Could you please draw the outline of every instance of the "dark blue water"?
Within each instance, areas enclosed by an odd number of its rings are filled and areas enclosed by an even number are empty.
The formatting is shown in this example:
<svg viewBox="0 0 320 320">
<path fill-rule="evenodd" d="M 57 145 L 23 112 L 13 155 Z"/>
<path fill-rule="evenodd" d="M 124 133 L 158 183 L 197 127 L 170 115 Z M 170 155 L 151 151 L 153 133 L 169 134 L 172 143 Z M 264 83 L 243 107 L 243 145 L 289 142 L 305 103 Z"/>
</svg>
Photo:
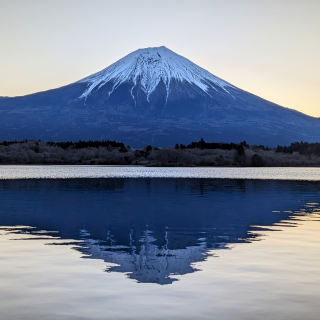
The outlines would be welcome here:
<svg viewBox="0 0 320 320">
<path fill-rule="evenodd" d="M 147 179 L 0 180 L 0 224 L 2 232 L 0 238 L 0 269 L 2 284 L 0 291 L 0 309 L 4 315 L 3 319 L 162 319 L 166 317 L 173 319 L 318 319 L 319 284 L 319 222 L 320 182 L 207 179 Z"/>
</svg>

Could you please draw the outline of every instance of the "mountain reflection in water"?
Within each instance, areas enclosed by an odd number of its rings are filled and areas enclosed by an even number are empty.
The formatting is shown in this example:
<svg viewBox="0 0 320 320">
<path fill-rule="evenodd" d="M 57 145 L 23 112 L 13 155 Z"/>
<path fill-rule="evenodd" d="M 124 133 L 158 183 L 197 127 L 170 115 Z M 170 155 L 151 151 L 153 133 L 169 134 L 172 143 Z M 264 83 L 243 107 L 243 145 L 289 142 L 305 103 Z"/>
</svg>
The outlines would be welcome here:
<svg viewBox="0 0 320 320">
<path fill-rule="evenodd" d="M 83 254 L 83 258 L 102 259 L 107 263 L 106 271 L 127 273 L 129 278 L 146 283 L 170 284 L 177 280 L 174 275 L 182 275 L 196 271 L 195 264 L 204 260 L 210 255 L 217 255 L 215 250 L 229 248 L 231 243 L 248 242 L 260 239 L 259 234 L 262 230 L 294 216 L 292 223 L 286 223 L 287 226 L 294 226 L 298 216 L 318 211 L 320 182 L 241 180 L 174 179 L 72 179 L 68 180 L 30 180 L 0 181 L 0 226 L 30 226 L 14 228 L 6 227 L 8 231 L 25 233 L 27 240 L 29 234 L 50 239 L 52 244 L 60 244 L 53 239 L 66 239 L 65 244 L 71 245 Z"/>
</svg>

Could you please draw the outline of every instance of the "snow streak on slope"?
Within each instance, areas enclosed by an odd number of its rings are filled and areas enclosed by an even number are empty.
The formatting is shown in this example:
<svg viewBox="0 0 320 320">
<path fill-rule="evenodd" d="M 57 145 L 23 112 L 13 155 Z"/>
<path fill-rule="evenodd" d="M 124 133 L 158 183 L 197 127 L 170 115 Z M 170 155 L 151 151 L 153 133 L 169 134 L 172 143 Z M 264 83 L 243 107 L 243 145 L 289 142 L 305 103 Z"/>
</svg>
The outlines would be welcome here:
<svg viewBox="0 0 320 320">
<path fill-rule="evenodd" d="M 149 102 L 149 97 L 155 90 L 161 80 L 165 84 L 167 91 L 167 97 L 168 99 L 170 82 L 174 80 L 181 83 L 185 81 L 196 86 L 202 90 L 205 94 L 209 94 L 208 91 L 209 88 L 216 90 L 215 86 L 222 88 L 225 92 L 229 93 L 228 88 L 234 88 L 232 85 L 213 75 L 185 58 L 162 46 L 163 47 L 140 49 L 131 53 L 103 70 L 79 81 L 81 83 L 88 83 L 88 87 L 80 97 L 86 99 L 94 89 L 98 89 L 106 83 L 112 81 L 113 87 L 108 96 L 120 85 L 125 82 L 133 82 L 133 86 L 131 90 L 131 94 L 134 100 L 132 92 L 139 80 L 141 89 L 147 96 Z"/>
</svg>

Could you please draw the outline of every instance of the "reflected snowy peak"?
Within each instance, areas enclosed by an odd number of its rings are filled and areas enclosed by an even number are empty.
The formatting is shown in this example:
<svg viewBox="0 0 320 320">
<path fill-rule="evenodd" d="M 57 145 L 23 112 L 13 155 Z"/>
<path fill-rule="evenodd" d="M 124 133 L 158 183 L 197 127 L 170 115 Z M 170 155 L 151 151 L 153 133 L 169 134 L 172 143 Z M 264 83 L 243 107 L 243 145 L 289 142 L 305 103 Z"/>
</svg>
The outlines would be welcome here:
<svg viewBox="0 0 320 320">
<path fill-rule="evenodd" d="M 319 212 L 319 198 L 320 182 L 267 181 L 188 179 L 75 179 L 71 180 L 22 180 L 0 181 L 0 226 L 14 226 L 1 228 L 13 233 L 23 233 L 26 239 L 47 239 L 49 244 L 63 244 L 70 245 L 86 259 L 100 259 L 106 262 L 106 271 L 124 273 L 129 278 L 141 283 L 170 284 L 180 279 L 183 275 L 197 271 L 196 264 L 205 260 L 210 256 L 219 256 L 219 250 L 229 248 L 234 243 L 249 243 L 255 240 L 260 240 L 263 230 L 272 230 L 290 226 L 295 227 L 299 216 Z"/>
<path fill-rule="evenodd" d="M 214 255 L 208 252 L 207 243 L 203 239 L 199 238 L 199 245 L 190 246 L 182 249 L 168 249 L 168 243 L 160 248 L 154 244 L 156 240 L 152 235 L 152 231 L 146 230 L 141 238 L 139 246 L 132 245 L 127 247 L 119 245 L 110 246 L 102 244 L 98 241 L 91 239 L 89 235 L 85 235 L 83 246 L 80 246 L 78 250 L 88 255 L 85 257 L 96 259 L 101 259 L 110 264 L 116 264 L 116 266 L 112 265 L 107 267 L 107 272 L 120 272 L 128 274 L 128 277 L 143 283 L 157 283 L 162 285 L 171 283 L 178 280 L 172 275 L 182 275 L 198 271 L 192 264 L 203 261 L 210 255 Z M 226 243 L 221 243 L 220 248 L 225 247 Z M 88 232 L 85 230 L 81 230 L 82 234 Z"/>
</svg>

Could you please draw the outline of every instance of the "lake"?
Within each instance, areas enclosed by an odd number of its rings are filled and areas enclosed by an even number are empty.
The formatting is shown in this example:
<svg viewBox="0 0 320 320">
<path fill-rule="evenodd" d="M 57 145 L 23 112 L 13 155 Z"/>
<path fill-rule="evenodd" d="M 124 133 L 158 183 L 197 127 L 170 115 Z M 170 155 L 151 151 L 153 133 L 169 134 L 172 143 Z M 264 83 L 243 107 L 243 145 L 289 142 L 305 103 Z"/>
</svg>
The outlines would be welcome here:
<svg viewBox="0 0 320 320">
<path fill-rule="evenodd" d="M 162 168 L 95 166 L 0 166 L 0 319 L 7 319 L 243 319 L 318 319 L 320 290 L 320 170 L 316 168 Z"/>
</svg>

